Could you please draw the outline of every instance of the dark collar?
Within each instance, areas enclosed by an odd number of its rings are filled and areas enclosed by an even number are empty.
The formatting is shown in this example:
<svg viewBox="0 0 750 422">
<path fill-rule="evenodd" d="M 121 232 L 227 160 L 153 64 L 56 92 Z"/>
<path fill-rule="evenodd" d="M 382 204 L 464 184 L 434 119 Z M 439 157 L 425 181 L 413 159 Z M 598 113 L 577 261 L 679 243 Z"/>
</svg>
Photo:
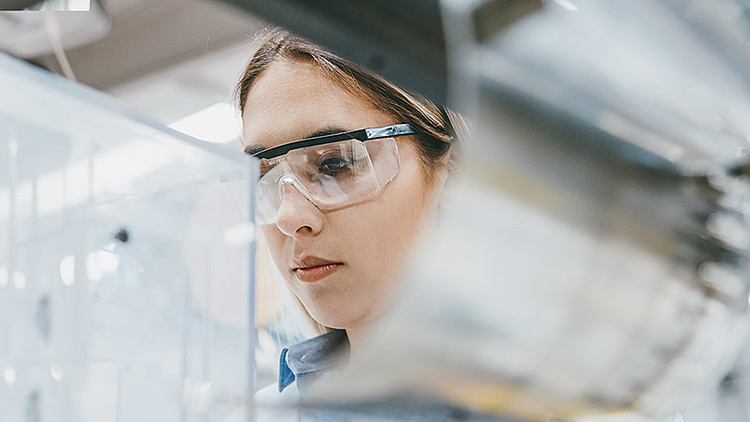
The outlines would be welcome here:
<svg viewBox="0 0 750 422">
<path fill-rule="evenodd" d="M 282 350 L 280 358 L 279 379 L 278 385 L 280 393 L 296 380 L 298 390 L 302 396 L 308 387 L 324 374 L 333 372 L 348 360 L 349 348 L 348 339 L 344 330 L 335 330 L 316 337 L 305 340 Z"/>
</svg>

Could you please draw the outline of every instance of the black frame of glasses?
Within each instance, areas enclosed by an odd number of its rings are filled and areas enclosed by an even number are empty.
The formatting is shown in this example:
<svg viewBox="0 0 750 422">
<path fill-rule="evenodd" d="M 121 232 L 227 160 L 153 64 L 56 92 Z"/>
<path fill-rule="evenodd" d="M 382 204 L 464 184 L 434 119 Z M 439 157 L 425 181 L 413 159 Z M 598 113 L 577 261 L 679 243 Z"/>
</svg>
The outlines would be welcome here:
<svg viewBox="0 0 750 422">
<path fill-rule="evenodd" d="M 413 135 L 415 133 L 408 124 L 396 124 L 387 126 L 360 129 L 352 131 L 319 136 L 291 142 L 262 150 L 250 155 L 260 159 L 272 159 L 283 155 L 292 150 L 346 140 L 350 140 L 355 139 L 364 142 L 364 141 L 398 136 L 405 135 Z"/>
</svg>

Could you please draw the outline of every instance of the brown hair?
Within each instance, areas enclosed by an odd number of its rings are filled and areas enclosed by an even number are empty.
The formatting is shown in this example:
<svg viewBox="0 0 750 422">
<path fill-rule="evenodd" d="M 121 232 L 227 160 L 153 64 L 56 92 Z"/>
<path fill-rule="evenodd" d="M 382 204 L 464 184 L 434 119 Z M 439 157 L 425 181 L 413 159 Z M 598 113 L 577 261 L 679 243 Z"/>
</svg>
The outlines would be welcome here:
<svg viewBox="0 0 750 422">
<path fill-rule="evenodd" d="M 409 124 L 415 132 L 415 144 L 428 179 L 434 181 L 435 171 L 440 168 L 455 136 L 451 119 L 457 119 L 456 115 L 421 96 L 403 89 L 372 72 L 350 61 L 336 55 L 311 42 L 283 30 L 269 30 L 262 39 L 260 46 L 248 63 L 235 91 L 235 96 L 241 116 L 243 114 L 248 94 L 253 84 L 274 61 L 280 58 L 304 61 L 315 64 L 350 94 L 366 98 L 376 109 L 391 115 L 400 122 Z"/>
</svg>

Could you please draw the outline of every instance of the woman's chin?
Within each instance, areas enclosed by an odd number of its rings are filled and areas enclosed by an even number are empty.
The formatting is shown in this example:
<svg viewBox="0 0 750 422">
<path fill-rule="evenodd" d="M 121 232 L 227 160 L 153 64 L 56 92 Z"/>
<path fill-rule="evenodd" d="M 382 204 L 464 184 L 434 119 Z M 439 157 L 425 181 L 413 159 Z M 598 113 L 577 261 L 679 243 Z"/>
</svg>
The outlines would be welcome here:
<svg viewBox="0 0 750 422">
<path fill-rule="evenodd" d="M 340 308 L 337 310 L 330 311 L 310 312 L 313 319 L 324 326 L 336 329 L 342 329 L 347 330 L 361 325 L 367 319 L 367 315 L 356 314 L 346 315 L 341 313 Z"/>
</svg>

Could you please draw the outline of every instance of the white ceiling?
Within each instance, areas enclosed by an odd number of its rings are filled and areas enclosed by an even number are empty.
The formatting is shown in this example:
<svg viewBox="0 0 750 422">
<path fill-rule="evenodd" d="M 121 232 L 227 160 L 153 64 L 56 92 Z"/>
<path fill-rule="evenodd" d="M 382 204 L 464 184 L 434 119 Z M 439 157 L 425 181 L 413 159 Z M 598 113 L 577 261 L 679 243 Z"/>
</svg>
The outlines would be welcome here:
<svg viewBox="0 0 750 422">
<path fill-rule="evenodd" d="M 104 37 L 83 46 L 66 49 L 65 53 L 77 81 L 103 91 L 121 100 L 134 109 L 168 125 L 219 103 L 231 103 L 233 88 L 253 50 L 252 42 L 255 34 L 265 25 L 249 14 L 219 1 L 201 0 L 102 0 L 102 7 L 111 21 L 111 28 Z M 34 62 L 55 72 L 62 73 L 58 60 L 52 53 L 29 58 Z M 223 125 L 230 124 L 239 131 L 239 123 L 235 116 L 226 116 Z M 227 146 L 239 149 L 239 136 Z M 65 15 L 60 15 L 60 22 L 64 24 Z M 24 45 L 19 38 L 15 45 Z M 0 18 L 0 33 L 4 23 Z"/>
<path fill-rule="evenodd" d="M 66 51 L 67 57 L 78 80 L 99 90 L 108 90 L 204 55 L 210 55 L 243 42 L 248 43 L 261 25 L 259 21 L 245 12 L 218 1 L 202 0 L 102 0 L 103 8 L 112 21 L 112 28 L 105 37 L 92 43 Z M 45 67 L 59 72 L 60 67 L 54 55 L 48 54 L 32 59 Z"/>
</svg>

